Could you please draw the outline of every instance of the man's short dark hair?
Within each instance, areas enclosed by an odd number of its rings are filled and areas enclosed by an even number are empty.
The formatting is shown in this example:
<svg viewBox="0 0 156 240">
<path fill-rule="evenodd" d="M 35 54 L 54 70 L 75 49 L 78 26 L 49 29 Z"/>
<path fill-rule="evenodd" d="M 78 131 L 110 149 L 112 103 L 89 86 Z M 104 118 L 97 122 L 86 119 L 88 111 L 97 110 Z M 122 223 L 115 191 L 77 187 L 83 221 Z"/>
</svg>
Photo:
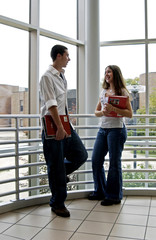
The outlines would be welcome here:
<svg viewBox="0 0 156 240">
<path fill-rule="evenodd" d="M 57 54 L 59 54 L 63 55 L 64 53 L 67 49 L 68 48 L 62 45 L 56 45 L 54 46 L 53 46 L 51 50 L 50 55 L 53 61 L 55 61 L 57 56 Z"/>
</svg>

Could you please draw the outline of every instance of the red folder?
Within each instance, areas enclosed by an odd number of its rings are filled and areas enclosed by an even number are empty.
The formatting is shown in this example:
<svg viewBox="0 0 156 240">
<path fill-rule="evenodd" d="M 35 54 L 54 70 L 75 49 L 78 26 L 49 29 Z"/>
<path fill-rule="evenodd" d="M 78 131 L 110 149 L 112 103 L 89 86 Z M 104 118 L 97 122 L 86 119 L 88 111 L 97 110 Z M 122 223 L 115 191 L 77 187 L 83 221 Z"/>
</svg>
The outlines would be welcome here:
<svg viewBox="0 0 156 240">
<path fill-rule="evenodd" d="M 118 96 L 112 95 L 114 96 L 109 96 L 108 99 L 108 103 L 112 104 L 113 106 L 121 109 L 125 109 L 126 108 L 127 96 Z M 113 111 L 109 113 L 109 117 L 124 117 L 122 116 L 121 115 L 116 113 L 116 112 Z"/>
<path fill-rule="evenodd" d="M 51 139 L 49 138 L 55 139 L 56 135 L 57 128 L 51 116 L 52 115 L 45 115 L 43 118 L 43 124 L 45 132 L 45 138 L 47 139 Z M 69 116 L 67 115 L 59 115 L 61 121 L 63 126 L 69 137 L 71 136 L 71 130 L 69 120 Z"/>
</svg>

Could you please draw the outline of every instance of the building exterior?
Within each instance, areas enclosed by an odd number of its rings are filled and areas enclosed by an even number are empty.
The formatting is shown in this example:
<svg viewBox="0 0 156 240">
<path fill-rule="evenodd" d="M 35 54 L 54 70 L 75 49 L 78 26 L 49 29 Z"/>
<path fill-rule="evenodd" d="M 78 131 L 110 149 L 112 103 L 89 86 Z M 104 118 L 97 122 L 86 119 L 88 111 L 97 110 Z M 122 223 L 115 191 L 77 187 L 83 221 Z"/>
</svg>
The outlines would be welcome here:
<svg viewBox="0 0 156 240">
<path fill-rule="evenodd" d="M 29 113 L 28 109 L 29 101 L 28 89 L 26 88 L 20 88 L 19 86 L 15 86 L 7 85 L 0 84 L 0 114 L 14 114 L 12 115 L 21 114 L 27 114 Z M 76 89 L 70 89 L 72 90 L 68 90 L 67 99 L 68 97 L 68 104 L 69 114 L 75 114 L 76 112 Z M 0 119 L 0 123 L 1 127 L 15 126 L 15 120 L 9 121 L 11 120 L 5 119 Z M 28 119 L 26 118 L 21 118 L 20 121 L 19 126 L 22 127 L 28 126 Z"/>
<path fill-rule="evenodd" d="M 150 72 L 148 76 L 149 78 L 149 96 L 155 91 L 156 93 L 156 72 Z M 146 101 L 145 92 L 143 93 L 139 93 L 139 108 L 146 107 Z M 141 85 L 145 85 L 146 87 L 146 74 L 144 73 L 142 74 L 141 74 L 139 78 L 140 78 L 139 83 Z"/>
</svg>

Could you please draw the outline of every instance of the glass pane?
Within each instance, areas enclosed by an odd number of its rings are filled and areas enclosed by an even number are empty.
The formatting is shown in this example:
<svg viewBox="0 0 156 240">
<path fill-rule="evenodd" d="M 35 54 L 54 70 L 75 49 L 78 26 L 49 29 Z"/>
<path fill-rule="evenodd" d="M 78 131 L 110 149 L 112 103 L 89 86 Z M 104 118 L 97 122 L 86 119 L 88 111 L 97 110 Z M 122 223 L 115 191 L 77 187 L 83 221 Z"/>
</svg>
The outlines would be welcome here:
<svg viewBox="0 0 156 240">
<path fill-rule="evenodd" d="M 0 114 L 9 114 L 28 113 L 28 55 L 28 32 L 10 27 L 4 25 L 0 25 L 1 38 L 0 51 L 0 64 L 1 68 L 0 75 Z M 23 109 L 20 108 L 20 100 L 23 100 Z"/>
<path fill-rule="evenodd" d="M 40 0 L 40 27 L 69 37 L 77 39 L 77 0 L 66 0 L 68 1 L 60 0 L 56 0 L 58 1 L 52 0 Z"/>
<path fill-rule="evenodd" d="M 76 113 L 76 96 L 77 76 L 77 47 L 72 45 L 54 40 L 44 37 L 41 36 L 40 39 L 40 75 L 39 79 L 40 79 L 43 73 L 47 70 L 49 65 L 52 64 L 52 60 L 50 56 L 50 52 L 52 47 L 56 44 L 60 44 L 65 46 L 68 48 L 70 60 L 66 68 L 65 69 L 65 75 L 67 80 L 68 86 L 68 107 L 69 113 Z"/>
<path fill-rule="evenodd" d="M 156 16 L 155 12 L 156 6 L 156 1 L 154 0 L 148 0 L 148 32 L 149 38 L 156 38 L 156 30 L 155 26 L 156 20 Z"/>
<path fill-rule="evenodd" d="M 105 0 L 100 0 L 100 40 L 103 41 L 116 40 L 137 39 L 144 38 L 144 33 L 145 35 L 144 28 L 144 0 L 112 0 L 107 1 Z"/>
<path fill-rule="evenodd" d="M 65 46 L 68 48 L 70 60 L 66 68 L 65 69 L 65 74 L 68 84 L 68 89 L 76 89 L 76 85 L 77 74 L 76 70 L 77 62 L 77 47 L 70 45 L 66 43 L 44 37 L 41 36 L 40 39 L 40 77 L 41 79 L 42 74 L 47 70 L 49 65 L 52 64 L 52 60 L 50 56 L 50 52 L 52 47 L 56 44 L 60 44 Z"/>
<path fill-rule="evenodd" d="M 0 0 L 0 15 L 2 15 L 6 17 L 12 18 L 20 21 L 27 22 L 28 24 L 29 20 L 29 0 Z"/>
<path fill-rule="evenodd" d="M 150 104 L 149 113 L 152 114 L 156 114 L 156 106 L 155 108 L 156 104 L 156 66 L 155 62 L 156 50 L 156 44 L 150 44 L 149 47 L 149 106 Z"/>
<path fill-rule="evenodd" d="M 138 84 L 142 84 L 141 80 L 142 76 L 145 72 L 145 46 L 143 45 L 131 45 L 129 46 L 121 46 L 105 47 L 101 47 L 101 53 L 100 51 L 101 57 L 100 63 L 101 61 L 100 68 L 100 79 L 102 83 L 104 75 L 105 68 L 109 65 L 117 65 L 120 67 L 123 74 L 124 79 L 128 80 L 129 78 L 129 84 L 133 82 L 131 81 L 137 78 L 139 78 Z M 139 95 L 139 99 L 141 97 L 140 93 Z M 142 101 L 141 98 L 140 101 Z"/>
</svg>

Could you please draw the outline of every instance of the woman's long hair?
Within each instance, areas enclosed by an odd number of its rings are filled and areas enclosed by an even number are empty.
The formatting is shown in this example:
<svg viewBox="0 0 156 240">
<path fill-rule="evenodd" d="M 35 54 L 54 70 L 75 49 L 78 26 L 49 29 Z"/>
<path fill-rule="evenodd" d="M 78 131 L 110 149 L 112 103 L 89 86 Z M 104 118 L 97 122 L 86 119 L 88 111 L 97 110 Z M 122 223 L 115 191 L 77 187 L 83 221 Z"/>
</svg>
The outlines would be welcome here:
<svg viewBox="0 0 156 240">
<path fill-rule="evenodd" d="M 110 68 L 112 70 L 113 74 L 113 79 L 115 91 L 115 95 L 122 95 L 122 89 L 124 89 L 128 92 L 122 73 L 119 67 L 115 65 L 108 65 L 105 69 L 106 71 L 106 68 Z M 110 85 L 107 81 L 106 83 L 105 77 L 102 85 L 102 86 L 104 89 L 108 89 L 110 86 Z"/>
</svg>

